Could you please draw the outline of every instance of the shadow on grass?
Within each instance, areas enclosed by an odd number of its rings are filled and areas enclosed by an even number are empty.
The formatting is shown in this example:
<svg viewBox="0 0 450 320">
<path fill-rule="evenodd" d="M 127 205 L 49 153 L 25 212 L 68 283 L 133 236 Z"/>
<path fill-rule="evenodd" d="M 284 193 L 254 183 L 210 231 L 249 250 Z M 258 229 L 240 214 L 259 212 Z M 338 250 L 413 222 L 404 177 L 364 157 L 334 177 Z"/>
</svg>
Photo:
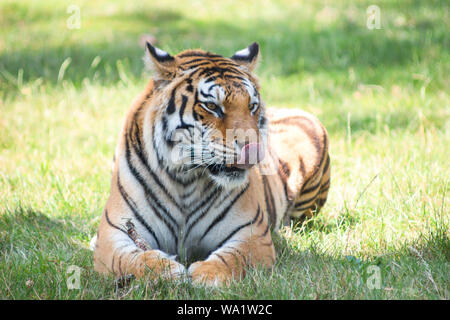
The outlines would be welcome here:
<svg viewBox="0 0 450 320">
<path fill-rule="evenodd" d="M 19 207 L 14 210 L 0 213 L 0 288 L 0 298 L 27 299 L 48 299 L 77 297 L 78 292 L 69 290 L 66 285 L 67 277 L 66 273 L 69 266 L 73 265 L 81 268 L 82 272 L 89 274 L 92 267 L 92 254 L 88 249 L 81 245 L 81 239 L 88 237 L 85 223 L 67 217 L 61 218 L 53 218 L 37 210 Z M 33 285 L 26 285 L 30 280 Z"/>
<path fill-rule="evenodd" d="M 41 236 L 44 238 L 50 235 L 74 234 L 81 231 L 76 227 L 74 222 L 61 219 L 52 218 L 41 212 L 30 208 L 17 207 L 13 212 L 7 211 L 0 214 L 0 221 L 1 229 L 7 231 L 5 234 L 7 236 L 6 240 L 12 241 L 20 243 L 20 239 L 12 237 L 29 234 L 30 237 L 37 235 Z"/>
<path fill-rule="evenodd" d="M 82 222 L 68 219 L 53 219 L 40 212 L 30 209 L 17 208 L 14 212 L 7 212 L 0 215 L 0 228 L 1 232 L 0 245 L 0 283 L 4 281 L 0 294 L 3 298 L 40 299 L 80 299 L 89 298 L 140 299 L 144 298 L 159 299 L 255 299 L 339 299 L 370 298 L 374 299 L 391 297 L 382 290 L 368 291 L 365 285 L 371 275 L 370 266 L 378 266 L 383 278 L 382 287 L 397 286 L 399 293 L 393 297 L 402 298 L 415 298 L 408 295 L 413 284 L 428 281 L 425 276 L 421 278 L 416 273 L 427 273 L 428 264 L 433 267 L 434 275 L 440 276 L 441 268 L 437 263 L 444 263 L 450 261 L 450 250 L 448 234 L 442 229 L 403 245 L 394 252 L 382 253 L 364 259 L 353 256 L 330 256 L 319 249 L 314 243 L 305 251 L 300 251 L 292 241 L 278 235 L 273 236 L 278 259 L 273 271 L 252 269 L 243 281 L 234 283 L 231 287 L 213 291 L 186 283 L 180 283 L 168 281 L 133 280 L 120 289 L 112 277 L 103 277 L 95 273 L 92 266 L 92 253 L 72 240 L 78 236 L 85 236 Z M 70 264 L 82 267 L 82 290 L 68 290 L 65 284 L 69 275 L 65 272 Z M 307 222 L 306 227 L 297 232 L 305 235 L 309 232 L 331 233 L 334 229 L 321 225 L 321 221 Z M 426 298 L 444 297 L 445 293 L 441 288 L 446 286 L 441 278 L 436 278 L 439 294 L 419 292 L 419 297 Z M 23 285 L 29 280 L 34 281 L 33 288 Z M 399 270 L 393 269 L 393 264 L 399 266 Z"/>
<path fill-rule="evenodd" d="M 448 299 L 448 265 L 450 261 L 450 240 L 447 229 L 440 228 L 421 235 L 416 239 L 402 243 L 395 249 L 380 250 L 379 253 L 363 257 L 339 254 L 332 256 L 320 249 L 320 244 L 312 243 L 307 250 L 297 250 L 292 242 L 280 236 L 274 237 L 279 258 L 275 268 L 275 272 L 281 280 L 289 283 L 289 287 L 285 289 L 287 298 L 292 299 L 437 299 Z M 310 225 L 298 232 L 307 236 L 306 232 L 331 232 L 319 222 Z M 269 285 L 276 290 L 277 281 Z M 379 283 L 374 282 L 377 276 Z M 312 287 L 305 291 L 304 287 Z"/>
<path fill-rule="evenodd" d="M 95 273 L 92 266 L 92 253 L 73 241 L 73 237 L 86 236 L 82 222 L 68 219 L 54 219 L 33 209 L 18 208 L 14 211 L 2 213 L 0 217 L 0 296 L 4 298 L 21 299 L 183 299 L 341 299 L 429 298 L 445 297 L 445 281 L 439 277 L 446 271 L 438 264 L 444 264 L 450 260 L 450 249 L 447 231 L 432 232 L 415 241 L 403 244 L 399 250 L 363 258 L 339 255 L 331 256 L 323 252 L 313 242 L 306 251 L 299 250 L 291 240 L 279 235 L 273 235 L 278 260 L 272 270 L 251 269 L 243 281 L 233 283 L 231 287 L 214 290 L 203 288 L 187 283 L 158 280 L 133 280 L 119 287 L 112 277 L 104 277 Z M 66 284 L 68 274 L 66 273 L 68 265 L 75 265 L 82 268 L 82 290 L 68 290 Z M 431 265 L 436 280 L 438 293 L 427 293 L 415 285 L 427 282 L 426 276 L 420 277 L 419 273 L 425 274 Z M 371 266 L 378 266 L 383 280 L 381 290 L 368 290 L 365 284 L 372 275 Z M 330 233 L 334 230 L 322 225 L 319 220 L 313 223 L 307 222 L 306 228 L 296 231 L 307 236 L 308 232 Z M 392 296 L 382 289 L 394 287 L 398 292 Z M 33 281 L 32 286 L 25 285 L 29 280 Z M 411 295 L 412 287 L 418 296 Z"/>
<path fill-rule="evenodd" d="M 89 239 L 90 235 L 95 233 L 93 227 L 76 218 L 65 217 L 53 218 L 35 209 L 18 207 L 13 212 L 7 211 L 0 214 L 0 228 L 1 232 L 0 251 L 11 250 L 16 252 L 37 251 L 45 252 L 45 254 L 51 255 L 51 252 L 57 249 L 62 262 L 74 264 L 81 263 L 73 257 L 71 253 L 80 251 L 84 253 L 91 252 L 80 245 L 85 239 Z M 58 250 L 70 248 L 74 249 L 67 252 Z"/>
</svg>

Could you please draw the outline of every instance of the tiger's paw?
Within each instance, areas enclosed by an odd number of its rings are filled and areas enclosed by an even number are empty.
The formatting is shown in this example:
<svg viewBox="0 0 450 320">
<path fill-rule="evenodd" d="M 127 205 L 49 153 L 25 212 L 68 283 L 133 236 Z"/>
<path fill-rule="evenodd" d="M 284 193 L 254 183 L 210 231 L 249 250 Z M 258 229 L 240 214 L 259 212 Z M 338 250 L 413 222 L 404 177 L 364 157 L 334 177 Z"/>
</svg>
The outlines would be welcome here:
<svg viewBox="0 0 450 320">
<path fill-rule="evenodd" d="M 192 279 L 192 283 L 197 285 L 218 286 L 229 285 L 233 277 L 231 270 L 225 265 L 221 262 L 212 260 L 213 261 L 199 261 L 194 263 L 189 266 L 188 272 Z"/>
<path fill-rule="evenodd" d="M 141 272 L 136 276 L 141 277 L 145 275 L 150 275 L 151 278 L 174 279 L 180 280 L 184 280 L 187 276 L 187 271 L 184 265 L 176 261 L 174 256 L 170 256 L 167 254 L 159 250 L 150 250 L 144 252 L 142 256 L 142 265 Z"/>
</svg>

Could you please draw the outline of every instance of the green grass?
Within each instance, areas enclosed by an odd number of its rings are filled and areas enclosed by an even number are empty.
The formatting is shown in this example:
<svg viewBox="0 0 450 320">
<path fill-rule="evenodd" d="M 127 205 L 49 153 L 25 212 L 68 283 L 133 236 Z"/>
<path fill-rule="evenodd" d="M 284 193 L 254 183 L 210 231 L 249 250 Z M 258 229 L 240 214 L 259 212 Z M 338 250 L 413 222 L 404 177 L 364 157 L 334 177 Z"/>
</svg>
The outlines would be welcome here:
<svg viewBox="0 0 450 320">
<path fill-rule="evenodd" d="M 366 9 L 374 1 L 220 1 L 144 1 L 19 1 L 3 0 L 0 5 L 0 299 L 122 299 L 141 298 L 174 299 L 218 298 L 275 299 L 449 299 L 450 281 L 449 201 L 450 89 L 449 3 L 444 1 L 375 1 L 381 10 L 381 30 L 366 29 Z M 328 129 L 331 143 L 332 183 L 328 202 L 320 214 L 303 225 L 274 237 L 279 260 L 272 271 L 252 270 L 243 281 L 222 289 L 208 289 L 170 282 L 135 281 L 119 289 L 112 278 L 99 276 L 93 271 L 92 254 L 88 249 L 89 241 L 95 233 L 109 189 L 111 159 L 122 120 L 132 100 L 144 87 L 147 80 L 142 63 L 143 49 L 138 44 L 138 37 L 145 32 L 155 35 L 160 47 L 174 53 L 187 48 L 201 47 L 227 56 L 255 41 L 260 42 L 263 58 L 258 71 L 262 85 L 261 93 L 267 105 L 301 108 L 316 114 Z M 81 290 L 68 290 L 66 270 L 71 264 L 81 267 Z M 69 4 L 78 4 L 81 10 L 81 29 L 67 29 L 66 24 Z M 377 266 L 381 279 L 379 288 L 370 287 Z"/>
</svg>

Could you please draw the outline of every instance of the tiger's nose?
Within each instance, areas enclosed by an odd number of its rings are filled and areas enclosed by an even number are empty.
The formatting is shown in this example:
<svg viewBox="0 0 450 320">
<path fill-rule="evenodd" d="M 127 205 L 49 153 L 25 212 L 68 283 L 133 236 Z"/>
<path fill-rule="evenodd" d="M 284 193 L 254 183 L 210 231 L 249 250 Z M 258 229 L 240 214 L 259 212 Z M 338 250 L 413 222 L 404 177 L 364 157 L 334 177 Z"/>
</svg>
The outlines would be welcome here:
<svg viewBox="0 0 450 320">
<path fill-rule="evenodd" d="M 254 165 L 258 163 L 264 159 L 265 153 L 265 149 L 263 143 L 248 143 L 243 145 L 241 149 L 239 157 L 237 161 L 234 165 L 235 167 L 243 169 L 250 169 Z"/>
</svg>

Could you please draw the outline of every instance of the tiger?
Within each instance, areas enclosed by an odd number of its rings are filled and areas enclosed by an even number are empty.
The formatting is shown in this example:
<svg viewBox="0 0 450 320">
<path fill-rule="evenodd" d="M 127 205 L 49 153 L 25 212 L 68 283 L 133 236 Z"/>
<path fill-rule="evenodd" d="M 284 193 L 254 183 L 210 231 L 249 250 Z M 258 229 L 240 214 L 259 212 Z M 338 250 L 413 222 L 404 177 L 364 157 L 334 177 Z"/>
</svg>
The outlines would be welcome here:
<svg viewBox="0 0 450 320">
<path fill-rule="evenodd" d="M 210 286 L 223 286 L 242 279 L 251 268 L 272 268 L 277 260 L 272 234 L 291 221 L 298 221 L 318 213 L 326 201 L 330 184 L 330 165 L 328 133 L 317 117 L 299 109 L 266 108 L 261 98 L 259 81 L 253 72 L 260 59 L 260 46 L 256 42 L 228 57 L 199 49 L 186 50 L 174 56 L 150 43 L 146 44 L 145 65 L 152 73 L 145 90 L 134 100 L 122 126 L 114 156 L 110 193 L 102 214 L 94 244 L 94 269 L 102 274 L 111 274 L 119 278 L 127 276 L 139 278 L 186 279 L 194 284 Z"/>
</svg>

